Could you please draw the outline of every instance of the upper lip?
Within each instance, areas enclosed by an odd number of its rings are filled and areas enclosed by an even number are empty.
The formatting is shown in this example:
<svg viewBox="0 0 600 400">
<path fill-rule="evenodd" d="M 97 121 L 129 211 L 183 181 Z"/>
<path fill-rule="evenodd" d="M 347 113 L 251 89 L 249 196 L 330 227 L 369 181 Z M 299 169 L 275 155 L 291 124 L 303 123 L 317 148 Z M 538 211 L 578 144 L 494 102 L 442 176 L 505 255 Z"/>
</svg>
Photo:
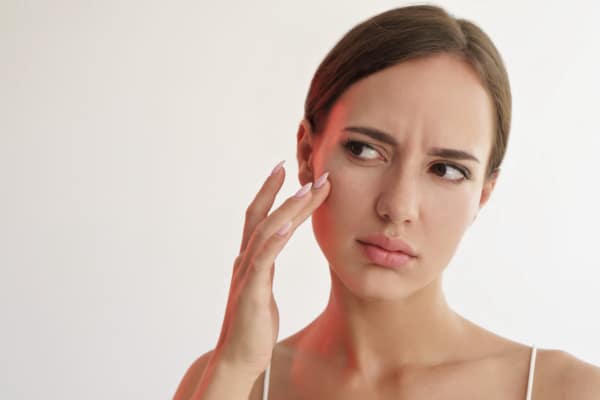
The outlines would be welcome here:
<svg viewBox="0 0 600 400">
<path fill-rule="evenodd" d="M 417 257 L 416 256 L 415 252 L 409 244 L 398 238 L 392 238 L 384 234 L 376 233 L 358 239 L 359 242 L 375 245 L 389 251 L 399 251 L 413 257 Z"/>
</svg>

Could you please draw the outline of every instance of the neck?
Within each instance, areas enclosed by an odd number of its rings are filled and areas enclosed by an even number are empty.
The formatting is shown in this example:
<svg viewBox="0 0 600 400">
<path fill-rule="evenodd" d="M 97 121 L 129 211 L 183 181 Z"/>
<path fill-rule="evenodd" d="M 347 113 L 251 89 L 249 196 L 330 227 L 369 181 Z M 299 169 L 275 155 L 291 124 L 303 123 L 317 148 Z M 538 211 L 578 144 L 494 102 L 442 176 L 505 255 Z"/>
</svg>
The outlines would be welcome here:
<svg viewBox="0 0 600 400">
<path fill-rule="evenodd" d="M 463 319 L 448 307 L 441 286 L 441 277 L 408 297 L 391 301 L 371 300 L 362 299 L 353 294 L 332 273 L 332 287 L 328 304 L 322 314 L 315 320 L 304 339 L 302 347 L 315 355 L 332 361 L 345 372 L 372 378 L 399 369 L 424 367 L 437 365 L 453 359 L 459 344 L 465 337 L 466 328 Z"/>
</svg>

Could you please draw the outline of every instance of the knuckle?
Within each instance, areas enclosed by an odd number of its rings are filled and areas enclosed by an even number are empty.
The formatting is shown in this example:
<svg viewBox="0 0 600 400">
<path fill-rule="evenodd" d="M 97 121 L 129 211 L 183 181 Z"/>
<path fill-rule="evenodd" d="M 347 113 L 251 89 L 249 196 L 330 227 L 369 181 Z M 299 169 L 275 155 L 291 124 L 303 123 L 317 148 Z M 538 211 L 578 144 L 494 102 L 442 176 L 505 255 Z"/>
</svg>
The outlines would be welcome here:
<svg viewBox="0 0 600 400">
<path fill-rule="evenodd" d="M 273 262 L 272 258 L 270 254 L 264 246 L 257 254 L 255 254 L 249 266 L 253 271 L 258 272 L 264 271 L 264 270 L 269 268 L 269 267 Z"/>
<path fill-rule="evenodd" d="M 256 272 L 261 271 L 264 267 L 265 264 L 263 254 L 256 254 L 249 266 L 249 267 L 252 271 Z"/>
<path fill-rule="evenodd" d="M 263 220 L 261 223 L 257 224 L 257 226 L 255 227 L 253 235 L 255 236 L 256 240 L 260 241 L 259 242 L 263 241 L 267 233 L 266 232 L 266 225 Z"/>
<path fill-rule="evenodd" d="M 294 209 L 298 207 L 302 207 L 304 206 L 307 199 L 308 199 L 310 203 L 312 200 L 312 195 L 310 191 L 300 198 L 293 196 L 287 199 L 284 203 L 284 207 L 288 209 Z"/>
<path fill-rule="evenodd" d="M 235 258 L 234 262 L 234 266 L 238 266 L 242 261 L 243 260 L 245 251 L 238 254 L 239 255 Z"/>
<path fill-rule="evenodd" d="M 245 216 L 248 218 L 255 218 L 258 214 L 258 210 L 256 205 L 254 202 L 248 206 L 245 212 Z"/>
<path fill-rule="evenodd" d="M 268 268 L 274 263 L 274 260 L 279 249 L 280 245 L 272 240 L 267 241 L 253 258 L 252 262 L 253 266 L 251 267 L 257 271 L 261 271 Z"/>
</svg>

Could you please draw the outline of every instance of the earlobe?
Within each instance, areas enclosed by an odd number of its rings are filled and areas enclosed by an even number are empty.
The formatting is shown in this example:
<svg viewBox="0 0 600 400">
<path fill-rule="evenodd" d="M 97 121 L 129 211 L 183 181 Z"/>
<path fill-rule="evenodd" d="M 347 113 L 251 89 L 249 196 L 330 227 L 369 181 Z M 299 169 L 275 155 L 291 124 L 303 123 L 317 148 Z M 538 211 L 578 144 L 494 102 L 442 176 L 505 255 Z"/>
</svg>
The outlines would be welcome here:
<svg viewBox="0 0 600 400">
<path fill-rule="evenodd" d="M 500 170 L 498 167 L 493 173 L 491 177 L 487 178 L 483 185 L 482 191 L 480 199 L 479 209 L 483 208 L 483 207 L 488 201 L 495 187 Z"/>
</svg>

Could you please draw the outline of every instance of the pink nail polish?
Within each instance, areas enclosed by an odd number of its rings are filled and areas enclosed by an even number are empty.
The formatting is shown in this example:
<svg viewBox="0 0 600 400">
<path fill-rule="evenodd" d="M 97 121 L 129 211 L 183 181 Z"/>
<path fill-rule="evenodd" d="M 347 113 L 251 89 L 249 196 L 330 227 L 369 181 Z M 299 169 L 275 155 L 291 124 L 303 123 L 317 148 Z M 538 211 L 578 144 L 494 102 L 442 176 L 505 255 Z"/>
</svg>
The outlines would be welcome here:
<svg viewBox="0 0 600 400">
<path fill-rule="evenodd" d="M 325 181 L 326 181 L 329 174 L 329 172 L 325 172 L 325 173 L 321 175 L 322 176 L 318 178 L 313 187 L 313 188 L 317 189 L 324 185 Z"/>
<path fill-rule="evenodd" d="M 292 223 L 293 222 L 289 221 L 283 225 L 277 232 L 277 233 L 279 236 L 283 236 L 290 230 Z"/>
<path fill-rule="evenodd" d="M 275 175 L 282 167 L 282 166 L 285 162 L 285 160 L 282 160 L 274 167 L 271 173 L 271 176 Z"/>
<path fill-rule="evenodd" d="M 294 196 L 298 198 L 303 196 L 307 194 L 310 190 L 312 185 L 312 182 L 308 182 L 310 183 L 305 184 L 301 189 L 296 192 Z"/>
</svg>

